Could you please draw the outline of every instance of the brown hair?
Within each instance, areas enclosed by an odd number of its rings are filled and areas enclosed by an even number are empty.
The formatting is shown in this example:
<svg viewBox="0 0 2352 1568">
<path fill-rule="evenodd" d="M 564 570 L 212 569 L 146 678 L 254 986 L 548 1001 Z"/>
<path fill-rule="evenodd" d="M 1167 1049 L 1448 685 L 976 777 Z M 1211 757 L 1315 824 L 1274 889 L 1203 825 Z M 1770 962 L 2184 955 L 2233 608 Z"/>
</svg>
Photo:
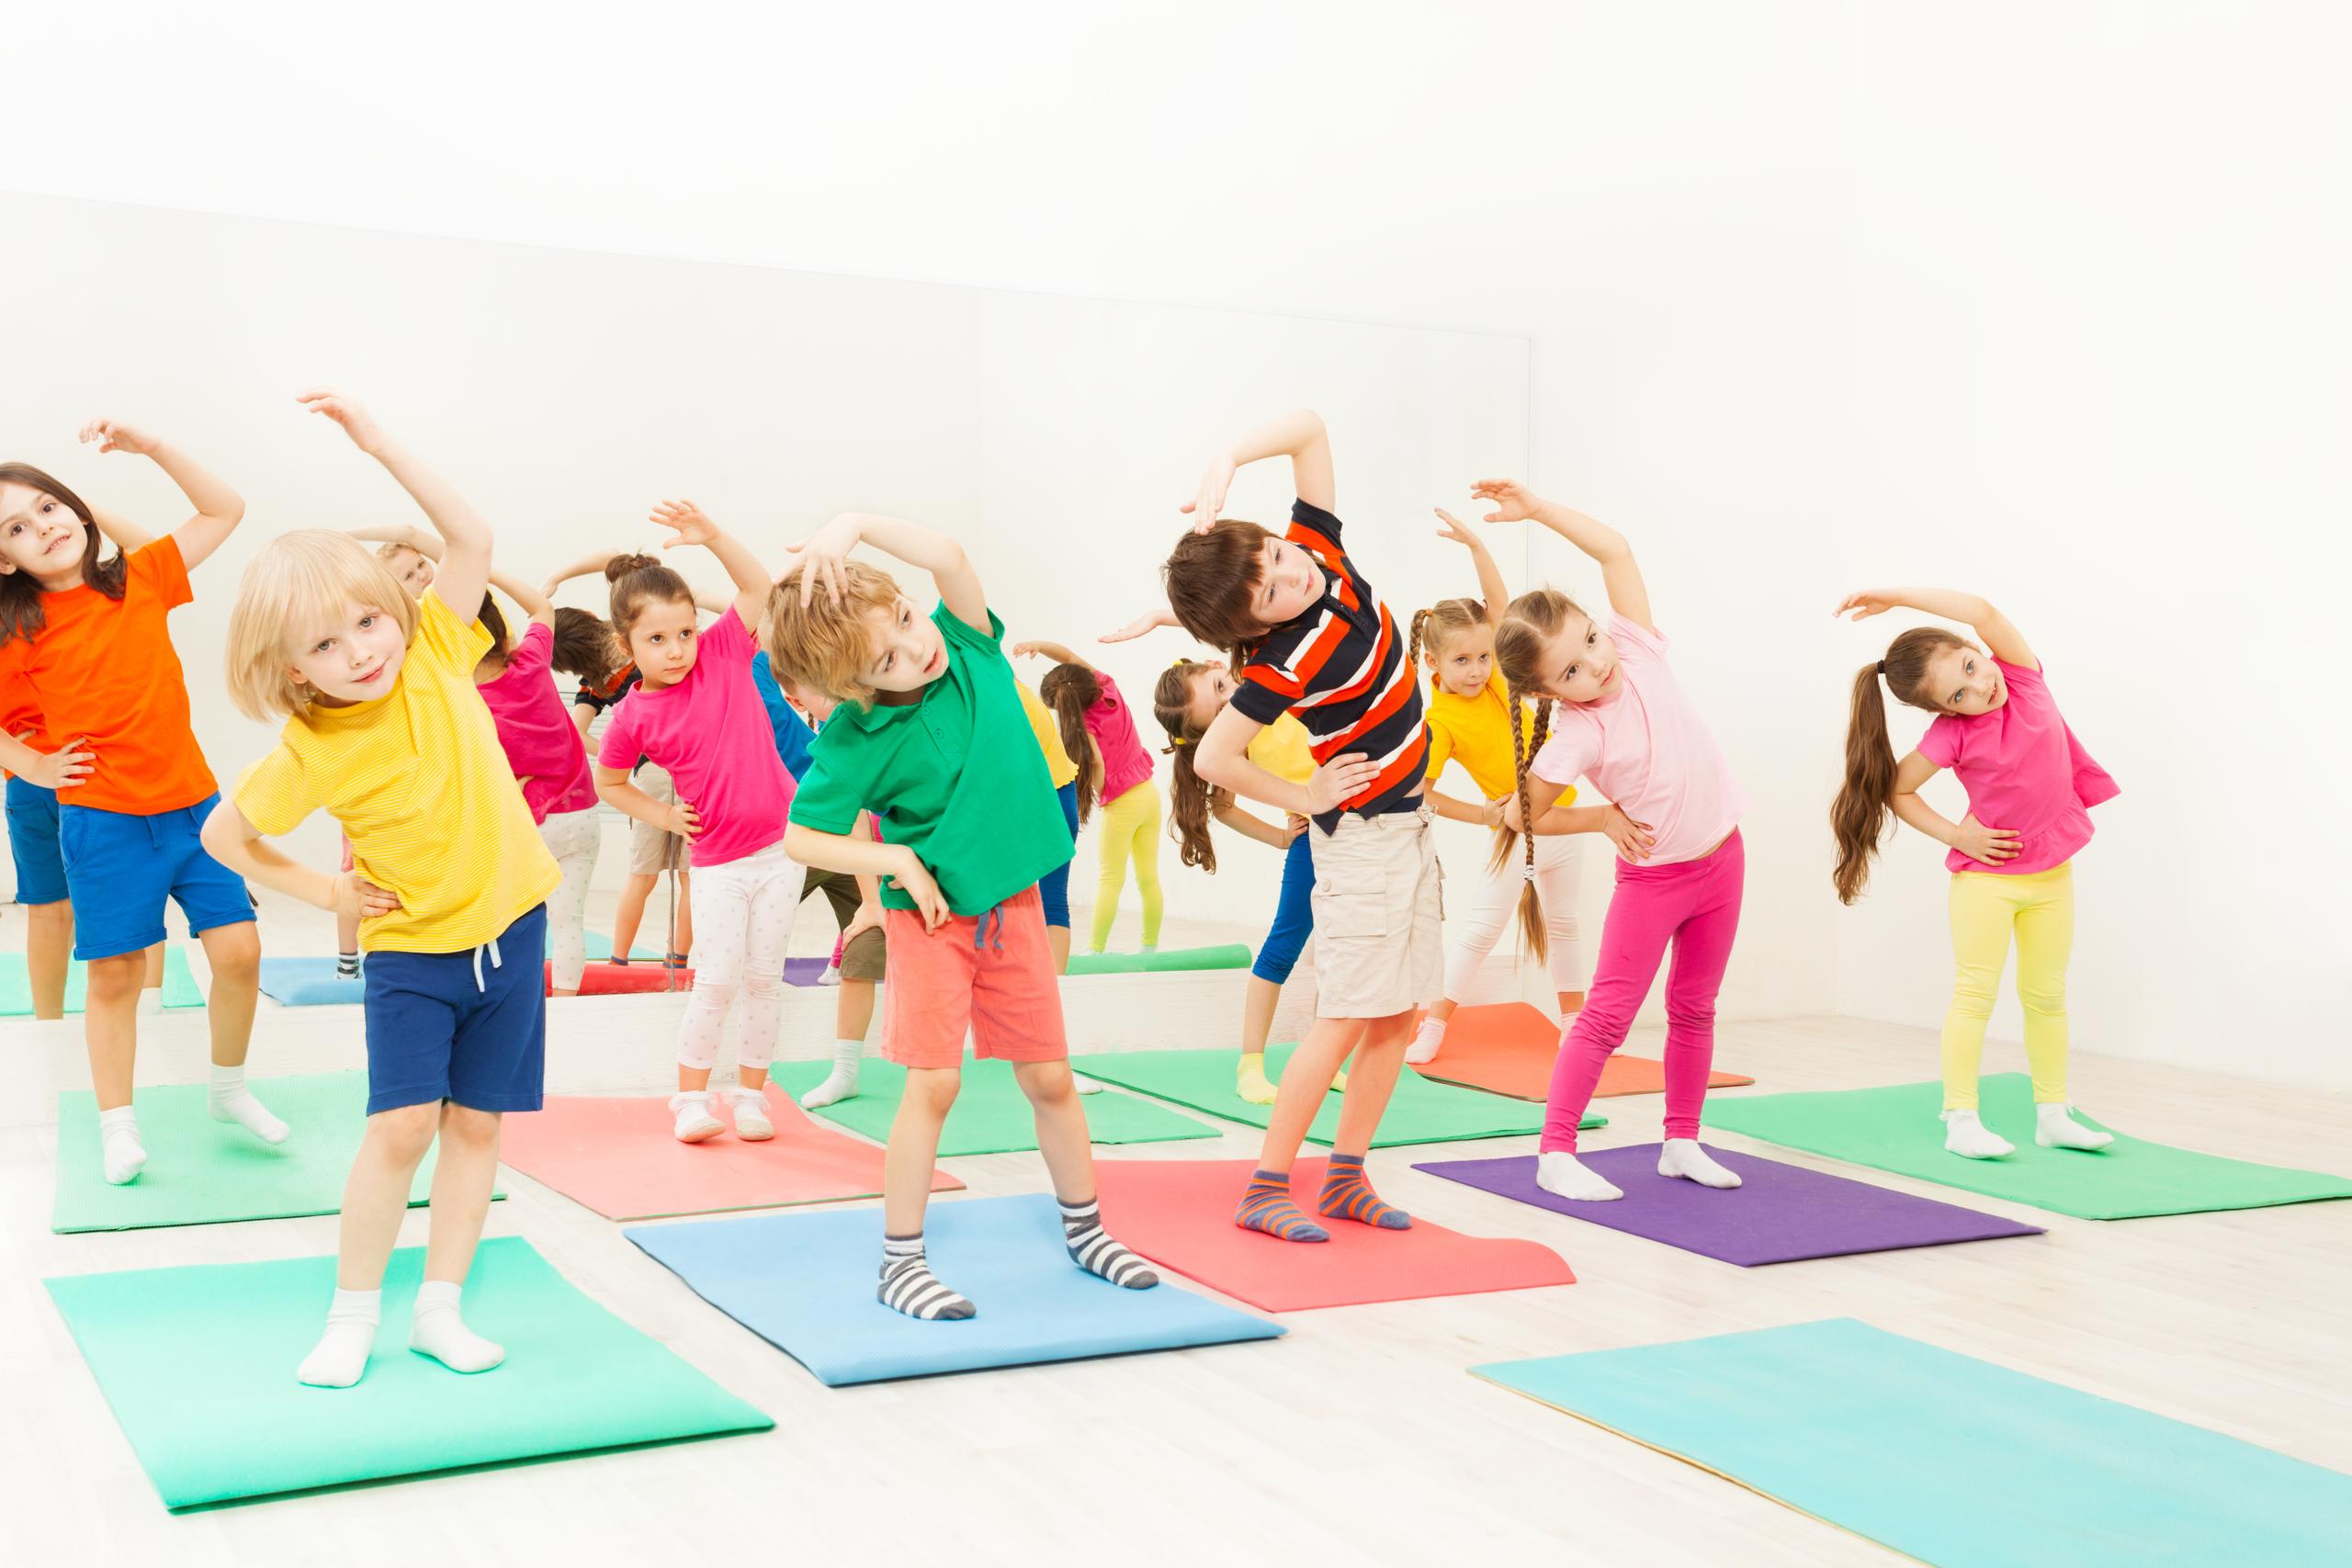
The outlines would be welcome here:
<svg viewBox="0 0 2352 1568">
<path fill-rule="evenodd" d="M 482 657 L 497 659 L 502 664 L 511 658 L 511 642 L 509 630 L 502 611 L 497 604 L 492 592 L 485 590 L 478 620 L 492 637 L 492 645 Z"/>
<path fill-rule="evenodd" d="M 1248 648 L 1271 629 L 1252 614 L 1250 607 L 1262 575 L 1262 547 L 1272 535 L 1257 524 L 1225 518 L 1204 534 L 1186 531 L 1162 567 L 1162 574 L 1169 604 L 1180 625 L 1199 642 L 1229 653 L 1238 670 Z"/>
<path fill-rule="evenodd" d="M 628 663 L 627 652 L 613 636 L 610 626 L 601 618 L 585 610 L 567 606 L 555 609 L 551 648 L 551 668 L 600 686 Z"/>
<path fill-rule="evenodd" d="M 71 490 L 42 470 L 22 462 L 0 463 L 0 484 L 19 484 L 45 493 L 67 506 L 81 522 L 86 536 L 79 566 L 82 581 L 112 600 L 124 598 L 128 564 L 119 550 L 101 563 L 99 557 L 103 538 L 89 507 Z M 21 637 L 30 643 L 46 629 L 40 584 L 28 573 L 19 570 L 0 574 L 0 648 Z"/>
<path fill-rule="evenodd" d="M 1038 684 L 1038 696 L 1054 712 L 1062 743 L 1078 771 L 1075 782 L 1080 821 L 1087 821 L 1096 803 L 1102 782 L 1102 768 L 1083 720 L 1086 713 L 1102 696 L 1101 685 L 1094 671 L 1082 664 L 1063 663 L 1047 671 Z"/>
<path fill-rule="evenodd" d="M 1862 666 L 1853 677 L 1843 783 L 1830 811 L 1837 849 L 1833 883 L 1841 903 L 1851 905 L 1862 893 L 1888 818 L 1899 763 L 1892 749 L 1880 682 L 1882 676 L 1899 702 L 1938 715 L 1945 710 L 1932 700 L 1928 689 L 1928 661 L 1939 652 L 1970 645 L 1944 627 L 1917 627 L 1895 637 L 1882 661 Z"/>
<path fill-rule="evenodd" d="M 1555 699 L 1543 695 L 1534 695 L 1535 716 L 1531 729 L 1518 722 L 1520 705 L 1531 696 L 1513 685 L 1510 692 L 1516 795 L 1522 824 L 1527 827 L 1523 846 L 1525 882 L 1518 904 L 1523 952 L 1540 959 L 1545 958 L 1548 943 L 1546 924 L 1534 878 L 1535 838 L 1527 776 L 1533 758 L 1548 739 Z M 1489 863 L 1489 872 L 1500 872 L 1521 836 L 1505 826 L 1497 830 Z"/>
<path fill-rule="evenodd" d="M 610 624 L 616 638 L 625 649 L 634 622 L 651 604 L 694 603 L 692 589 L 677 572 L 648 554 L 616 555 L 605 564 L 605 574 L 610 585 Z"/>
<path fill-rule="evenodd" d="M 1159 675 L 1153 693 L 1154 715 L 1170 739 L 1164 752 L 1172 758 L 1170 800 L 1170 833 L 1178 841 L 1182 863 L 1196 865 L 1212 874 L 1216 870 L 1215 847 L 1208 828 L 1216 793 L 1197 773 L 1193 761 L 1198 742 L 1205 731 L 1193 725 L 1189 715 L 1193 677 L 1210 666 L 1201 661 L 1182 659 Z"/>
<path fill-rule="evenodd" d="M 1440 648 L 1457 635 L 1487 625 L 1487 608 L 1483 602 L 1464 597 L 1442 600 L 1430 607 L 1415 612 L 1409 624 L 1408 655 L 1417 660 L 1425 660 L 1433 679 Z"/>
<path fill-rule="evenodd" d="M 865 617 L 874 609 L 888 609 L 899 596 L 899 586 L 888 573 L 862 561 L 842 562 L 839 600 L 820 587 L 804 606 L 799 581 L 788 581 L 771 592 L 766 612 L 766 645 L 772 671 L 786 691 L 796 685 L 868 708 L 876 693 L 864 677 L 872 658 L 873 636 Z"/>
<path fill-rule="evenodd" d="M 1528 877 L 1519 905 L 1524 951 L 1541 958 L 1547 953 L 1547 932 L 1533 877 L 1534 850 L 1528 774 L 1534 756 L 1548 739 L 1554 699 L 1543 691 L 1540 670 L 1544 644 L 1559 632 L 1570 616 L 1585 613 L 1566 594 L 1547 587 L 1521 594 L 1510 602 L 1495 633 L 1495 662 L 1505 677 L 1513 711 L 1512 734 L 1516 790 L 1521 822 L 1528 829 L 1524 850 Z M 1491 867 L 1499 870 L 1519 836 L 1507 828 L 1498 830 Z M 1532 731 L 1523 735 L 1515 716 L 1519 704 L 1532 701 L 1537 711 Z"/>
</svg>

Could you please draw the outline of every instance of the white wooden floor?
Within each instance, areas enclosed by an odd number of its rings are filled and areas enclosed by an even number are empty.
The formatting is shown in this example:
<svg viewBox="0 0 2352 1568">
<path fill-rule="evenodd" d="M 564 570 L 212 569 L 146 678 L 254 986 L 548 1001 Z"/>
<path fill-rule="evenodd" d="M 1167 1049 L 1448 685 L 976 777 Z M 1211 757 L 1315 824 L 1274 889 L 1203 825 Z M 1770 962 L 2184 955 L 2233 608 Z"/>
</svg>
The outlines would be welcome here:
<svg viewBox="0 0 2352 1568">
<path fill-rule="evenodd" d="M 49 1234 L 53 1130 L 0 1124 L 0 1562 L 10 1564 L 504 1563 L 956 1562 L 1465 1562 L 1814 1565 L 1896 1562 L 1884 1550 L 1466 1375 L 1469 1365 L 1845 1315 L 2352 1472 L 2352 1202 L 2104 1224 L 2047 1214 L 1725 1136 L 1724 1144 L 2021 1217 L 2050 1235 L 1742 1270 L 1412 1173 L 1413 1149 L 1374 1156 L 1382 1192 L 1428 1218 L 1476 1234 L 1531 1235 L 1561 1250 L 1581 1278 L 1574 1287 L 1293 1314 L 1283 1341 L 831 1391 L 698 1299 L 593 1213 L 512 1172 L 489 1232 L 527 1235 L 575 1284 L 777 1419 L 773 1433 L 366 1487 L 174 1517 L 162 1509 L 39 1281 L 48 1274 L 330 1253 L 332 1217 L 67 1237 Z M 2228 1156 L 2352 1169 L 2352 1100 L 2083 1055 L 2075 1092 L 2093 1113 L 2141 1135 Z M 1934 1033 L 1829 1018 L 1724 1025 L 1718 1062 L 1758 1077 L 1758 1091 L 1903 1082 L 1933 1073 Z M 953 1161 L 977 1196 L 1043 1190 L 1033 1154 Z M 1657 1137 L 1659 1100 L 1613 1098 L 1595 1148 Z M 573 1005 L 566 1033 L 626 1031 L 663 1059 L 643 1009 Z M 1257 1134 L 1238 1129 L 1221 1142 L 1124 1149 L 1104 1157 L 1251 1156 Z M 191 1013 L 156 1025 L 187 1053 L 202 1026 Z M 356 1011 L 337 1009 L 321 1027 L 356 1030 Z M 1479 1153 L 1523 1152 L 1524 1139 L 1481 1144 Z M 401 1240 L 421 1245 L 425 1218 L 414 1211 Z M 1201 1021 L 1206 1038 L 1225 1034 L 1230 1015 Z"/>
</svg>

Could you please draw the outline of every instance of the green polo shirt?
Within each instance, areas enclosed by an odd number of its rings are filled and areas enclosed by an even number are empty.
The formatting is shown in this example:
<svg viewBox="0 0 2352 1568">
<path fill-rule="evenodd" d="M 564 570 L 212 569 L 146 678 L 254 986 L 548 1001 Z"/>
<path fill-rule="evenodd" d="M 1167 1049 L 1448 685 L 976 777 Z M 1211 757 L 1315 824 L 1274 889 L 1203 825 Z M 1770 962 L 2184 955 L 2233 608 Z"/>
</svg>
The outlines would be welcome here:
<svg viewBox="0 0 2352 1568">
<path fill-rule="evenodd" d="M 877 814 L 885 840 L 913 849 L 956 916 L 978 916 L 1032 886 L 1074 856 L 1072 839 L 1001 645 L 1004 626 L 991 610 L 985 637 L 942 604 L 931 616 L 944 636 L 947 665 L 911 705 L 842 705 L 818 733 L 793 796 L 790 821 L 821 832 L 848 835 L 861 808 Z M 888 908 L 914 909 L 912 898 L 886 881 L 881 900 Z"/>
</svg>

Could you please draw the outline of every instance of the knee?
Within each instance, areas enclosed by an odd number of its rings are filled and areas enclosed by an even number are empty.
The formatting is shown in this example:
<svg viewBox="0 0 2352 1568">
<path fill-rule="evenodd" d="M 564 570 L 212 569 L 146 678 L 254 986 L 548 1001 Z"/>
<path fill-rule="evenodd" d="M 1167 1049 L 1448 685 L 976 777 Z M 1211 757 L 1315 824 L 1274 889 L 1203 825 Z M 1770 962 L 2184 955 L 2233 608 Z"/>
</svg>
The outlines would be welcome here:
<svg viewBox="0 0 2352 1568">
<path fill-rule="evenodd" d="M 28 930 L 51 936 L 61 936 L 70 939 L 73 928 L 73 913 L 70 900 L 60 900 L 29 907 L 28 914 Z"/>
<path fill-rule="evenodd" d="M 747 973 L 742 982 L 742 989 L 748 998 L 763 1001 L 781 1000 L 784 994 L 784 983 L 781 974 L 763 975 Z"/>
<path fill-rule="evenodd" d="M 2046 1014 L 2064 1013 L 2066 1004 L 2066 985 L 2064 976 L 2030 980 L 2020 975 L 2018 985 L 2018 992 L 2021 1004 L 2026 1010 Z"/>
<path fill-rule="evenodd" d="M 145 971 L 144 949 L 125 954 L 90 961 L 86 966 L 86 985 L 88 995 L 99 1002 L 117 1001 L 134 997 L 144 986 Z"/>
<path fill-rule="evenodd" d="M 1057 1107 L 1067 1102 L 1075 1103 L 1076 1094 L 1072 1073 L 1066 1061 L 1017 1064 L 1016 1077 L 1027 1099 L 1036 1107 Z"/>
<path fill-rule="evenodd" d="M 436 1102 L 395 1108 L 377 1113 L 368 1119 L 368 1139 L 386 1160 L 399 1166 L 414 1166 L 429 1148 L 440 1123 L 440 1107 Z"/>
<path fill-rule="evenodd" d="M 1670 997 L 1668 1001 L 1666 1010 L 1670 1028 L 1712 1028 L 1715 1020 L 1715 998 L 1711 997 L 1678 1001 Z"/>
<path fill-rule="evenodd" d="M 1989 1017 L 1993 1010 L 1997 987 L 1997 977 L 1978 970 L 1962 968 L 1955 975 L 1951 1010 L 1963 1015 Z"/>
<path fill-rule="evenodd" d="M 438 1124 L 440 1135 L 445 1143 L 479 1150 L 495 1147 L 502 1121 L 499 1113 L 473 1109 L 447 1101 L 443 1107 Z"/>
<path fill-rule="evenodd" d="M 204 944 L 207 962 L 215 981 L 251 986 L 257 984 L 261 947 L 255 925 L 248 920 L 208 933 Z"/>
<path fill-rule="evenodd" d="M 904 1101 L 930 1115 L 944 1118 L 952 1108 L 960 1091 L 961 1068 L 917 1069 L 907 1074 Z"/>
</svg>

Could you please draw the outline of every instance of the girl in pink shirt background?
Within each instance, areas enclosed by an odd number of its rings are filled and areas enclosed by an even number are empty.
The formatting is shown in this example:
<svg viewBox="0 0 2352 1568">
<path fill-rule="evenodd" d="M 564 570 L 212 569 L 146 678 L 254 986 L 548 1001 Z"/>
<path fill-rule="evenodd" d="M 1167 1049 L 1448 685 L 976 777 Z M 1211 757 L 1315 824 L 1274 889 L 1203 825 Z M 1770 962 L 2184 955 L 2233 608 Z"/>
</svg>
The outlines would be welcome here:
<svg viewBox="0 0 2352 1568">
<path fill-rule="evenodd" d="M 1898 607 L 1969 624 L 1982 647 L 1941 627 L 1917 627 L 1895 637 L 1882 659 L 1860 669 L 1853 681 L 1844 783 L 1832 810 L 1838 853 L 1833 881 L 1842 903 L 1860 897 L 1890 814 L 1946 846 L 1956 978 L 1941 1039 L 1947 1150 L 1967 1158 L 1998 1158 L 2015 1146 L 1983 1124 L 1978 1109 L 1978 1076 L 1984 1034 L 2013 940 L 2040 1145 L 2090 1151 L 2107 1146 L 2112 1135 L 2073 1120 L 2067 1097 L 2068 1022 L 2064 986 L 2075 921 L 2071 858 L 2093 837 L 2088 809 L 2120 793 L 2115 782 L 2085 750 L 2053 702 L 2039 660 L 2013 623 L 1982 597 L 1942 589 L 1892 589 L 1851 594 L 1836 612 L 1859 621 Z M 1881 682 L 1904 704 L 1937 715 L 1916 749 L 1897 761 L 1889 739 Z M 1952 770 L 1965 789 L 1970 809 L 1958 824 L 1938 813 L 1917 792 L 1945 767 Z"/>
<path fill-rule="evenodd" d="M 1538 1160 L 1538 1185 L 1571 1201 L 1614 1201 L 1623 1192 L 1576 1159 L 1577 1132 L 1608 1058 L 1623 1043 L 1671 945 L 1666 996 L 1665 1114 L 1658 1173 L 1722 1190 L 1739 1187 L 1741 1179 L 1711 1157 L 1696 1140 L 1713 1054 L 1715 1001 L 1734 943 L 1744 890 L 1744 849 L 1736 827 L 1749 802 L 1667 660 L 1667 641 L 1654 626 L 1645 582 L 1623 536 L 1584 514 L 1535 496 L 1512 480 L 1482 480 L 1473 493 L 1496 504 L 1487 522 L 1536 520 L 1599 563 L 1612 613 L 1605 626 L 1554 589 L 1514 598 L 1495 633 L 1495 658 L 1515 698 L 1537 702 L 1537 723 L 1523 746 L 1514 733 L 1518 796 L 1505 807 L 1506 829 L 1544 833 L 1603 831 L 1618 851 L 1614 887 L 1585 1006 L 1565 1037 L 1551 1081 Z M 1555 803 L 1580 775 L 1611 803 L 1607 807 L 1555 807 Z M 1544 927 L 1531 882 L 1521 921 L 1532 952 L 1544 953 Z"/>
<path fill-rule="evenodd" d="M 1128 864 L 1132 862 L 1142 907 L 1141 950 L 1148 952 L 1157 948 L 1164 908 L 1159 864 L 1162 804 L 1150 757 L 1137 735 L 1131 709 L 1113 679 L 1057 643 L 1026 640 L 1012 646 L 1014 657 L 1041 656 L 1057 661 L 1038 682 L 1038 696 L 1055 715 L 1065 749 L 1080 771 L 1075 781 L 1081 824 L 1102 807 L 1098 843 L 1100 874 L 1091 925 L 1091 952 L 1104 953 L 1122 897 Z"/>
</svg>

